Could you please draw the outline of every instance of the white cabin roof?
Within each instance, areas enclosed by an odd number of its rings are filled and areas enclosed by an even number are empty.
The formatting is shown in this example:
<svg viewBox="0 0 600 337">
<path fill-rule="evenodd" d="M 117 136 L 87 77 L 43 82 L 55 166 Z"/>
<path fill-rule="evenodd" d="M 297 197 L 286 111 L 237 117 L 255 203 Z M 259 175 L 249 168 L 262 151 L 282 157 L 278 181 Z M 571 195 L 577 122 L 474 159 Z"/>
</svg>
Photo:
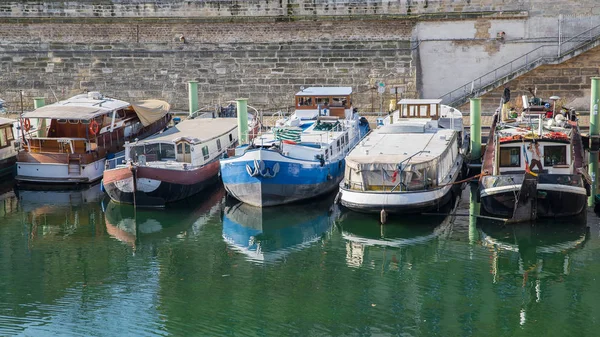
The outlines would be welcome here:
<svg viewBox="0 0 600 337">
<path fill-rule="evenodd" d="M 296 96 L 346 96 L 352 94 L 352 87 L 310 87 L 296 93 Z"/>
<path fill-rule="evenodd" d="M 139 142 L 139 144 L 168 143 L 173 143 L 185 138 L 192 144 L 197 144 L 214 138 L 233 131 L 237 128 L 237 118 L 197 118 L 195 119 L 187 119 L 161 133 L 154 135 Z M 130 146 L 136 146 L 133 142 Z"/>
<path fill-rule="evenodd" d="M 400 99 L 402 100 L 398 101 L 398 104 L 439 104 L 443 101 L 440 99 Z"/>
<path fill-rule="evenodd" d="M 107 114 L 115 110 L 121 109 L 130 106 L 130 103 L 123 101 L 95 95 L 90 94 L 85 94 L 77 95 L 66 100 L 60 101 L 23 114 L 23 118 L 38 118 L 61 119 L 88 120 L 101 115 Z"/>
<path fill-rule="evenodd" d="M 18 121 L 16 120 L 5 118 L 1 118 L 0 116 L 0 125 L 12 124 L 16 122 Z"/>
<path fill-rule="evenodd" d="M 441 156 L 448 147 L 450 142 L 453 138 L 456 131 L 448 129 L 441 129 L 434 133 L 384 133 L 379 129 L 373 131 L 362 140 L 350 153 L 346 158 L 347 165 L 355 169 L 369 169 L 376 166 L 390 167 L 391 168 L 396 167 L 399 163 L 413 155 L 414 156 L 408 163 L 413 164 L 429 162 Z M 419 154 L 415 155 L 420 151 L 426 151 Z"/>
</svg>

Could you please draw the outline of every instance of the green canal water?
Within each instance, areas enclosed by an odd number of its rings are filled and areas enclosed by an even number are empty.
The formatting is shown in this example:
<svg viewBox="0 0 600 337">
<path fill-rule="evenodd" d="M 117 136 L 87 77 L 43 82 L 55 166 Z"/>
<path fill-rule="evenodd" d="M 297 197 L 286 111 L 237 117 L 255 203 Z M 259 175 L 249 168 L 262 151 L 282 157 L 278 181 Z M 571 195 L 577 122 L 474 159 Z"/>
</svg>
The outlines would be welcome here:
<svg viewBox="0 0 600 337">
<path fill-rule="evenodd" d="M 4 189 L 0 198 L 0 336 L 328 336 L 594 336 L 600 334 L 600 220 L 590 211 L 585 218 L 510 227 L 491 222 L 474 222 L 464 215 L 469 213 L 469 188 L 465 189 L 454 216 L 392 217 L 385 227 L 378 226 L 378 216 L 361 215 L 332 208 L 332 197 L 313 203 L 261 210 L 236 203 L 226 197 L 222 188 L 214 188 L 202 196 L 163 210 L 137 210 L 105 201 L 98 186 L 82 191 L 50 192 Z"/>
</svg>

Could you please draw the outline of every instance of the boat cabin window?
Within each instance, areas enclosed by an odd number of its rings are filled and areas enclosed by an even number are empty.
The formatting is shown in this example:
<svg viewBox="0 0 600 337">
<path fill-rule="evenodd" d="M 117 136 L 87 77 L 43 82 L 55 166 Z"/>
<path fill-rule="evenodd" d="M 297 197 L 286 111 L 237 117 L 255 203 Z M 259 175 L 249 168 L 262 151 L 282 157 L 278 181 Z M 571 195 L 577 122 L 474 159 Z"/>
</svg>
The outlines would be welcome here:
<svg viewBox="0 0 600 337">
<path fill-rule="evenodd" d="M 11 145 L 9 141 L 14 140 L 13 130 L 12 132 L 12 127 L 10 126 L 11 125 L 0 128 L 0 148 L 6 147 L 10 145 Z"/>
<path fill-rule="evenodd" d="M 500 167 L 521 167 L 520 159 L 521 161 L 521 147 L 500 147 Z"/>
<path fill-rule="evenodd" d="M 348 137 L 349 139 L 347 132 L 344 137 L 345 139 L 345 143 L 348 144 Z"/>
<path fill-rule="evenodd" d="M 58 119 L 57 122 L 59 124 L 66 124 L 67 122 L 67 120 L 65 119 Z"/>
<path fill-rule="evenodd" d="M 68 122 L 70 124 L 79 124 L 79 120 L 69 119 Z"/>
<path fill-rule="evenodd" d="M 428 118 L 437 119 L 439 116 L 439 108 L 438 104 L 403 104 L 401 108 L 402 116 L 404 118 Z"/>
<path fill-rule="evenodd" d="M 204 160 L 207 160 L 209 157 L 209 151 L 207 146 L 203 146 L 205 147 L 202 147 L 202 152 Z"/>
<path fill-rule="evenodd" d="M 316 103 L 319 107 L 319 104 L 321 107 L 328 106 L 329 104 L 329 97 L 316 97 Z"/>
<path fill-rule="evenodd" d="M 216 143 L 217 145 L 217 150 L 220 152 L 222 149 L 220 139 L 217 139 Z"/>
<path fill-rule="evenodd" d="M 551 145 L 551 146 L 547 145 L 543 147 L 544 156 L 544 166 L 566 165 L 567 163 L 567 149 L 566 145 L 556 145 L 558 146 Z"/>
<path fill-rule="evenodd" d="M 231 133 L 229 135 L 229 141 L 232 142 L 233 142 L 233 137 Z"/>
<path fill-rule="evenodd" d="M 347 108 L 347 98 L 345 97 L 333 97 L 331 102 L 330 105 L 330 106 L 335 107 L 343 107 Z"/>
<path fill-rule="evenodd" d="M 147 161 L 157 161 L 176 160 L 175 145 L 173 144 L 157 143 L 159 144 L 138 145 L 138 146 L 131 147 L 131 157 L 133 161 L 137 161 L 138 155 L 145 155 Z"/>
<path fill-rule="evenodd" d="M 313 102 L 312 97 L 306 97 L 298 96 L 297 98 L 296 96 L 297 103 L 297 107 L 311 107 L 313 106 Z"/>
<path fill-rule="evenodd" d="M 324 107 L 338 107 L 348 108 L 351 103 L 350 96 L 332 97 L 334 96 L 296 96 L 296 108 L 303 109 L 315 109 L 319 106 Z"/>
</svg>

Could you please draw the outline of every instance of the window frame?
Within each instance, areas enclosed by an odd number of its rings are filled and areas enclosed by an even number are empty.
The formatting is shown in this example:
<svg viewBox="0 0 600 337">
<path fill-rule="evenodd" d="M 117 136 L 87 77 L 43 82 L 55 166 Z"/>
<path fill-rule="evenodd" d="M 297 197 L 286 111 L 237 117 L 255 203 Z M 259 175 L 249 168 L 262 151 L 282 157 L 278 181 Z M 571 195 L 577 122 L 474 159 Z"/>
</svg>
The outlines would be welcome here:
<svg viewBox="0 0 600 337">
<path fill-rule="evenodd" d="M 543 166 L 546 167 L 553 167 L 556 165 L 568 165 L 567 156 L 567 146 L 565 145 L 561 144 L 559 145 L 544 145 L 543 150 Z M 553 164 L 546 160 L 550 157 L 547 153 L 547 149 L 548 150 L 552 148 L 561 148 L 564 152 L 564 163 L 560 164 Z"/>
<path fill-rule="evenodd" d="M 521 159 L 522 155 L 520 146 L 512 146 L 508 147 L 500 147 L 499 160 L 498 166 L 501 168 L 512 168 L 521 167 Z M 516 150 L 514 149 L 518 150 L 518 164 L 516 165 L 503 165 L 502 160 L 502 153 L 503 151 L 507 151 Z M 509 161 L 511 155 L 509 151 Z"/>
</svg>

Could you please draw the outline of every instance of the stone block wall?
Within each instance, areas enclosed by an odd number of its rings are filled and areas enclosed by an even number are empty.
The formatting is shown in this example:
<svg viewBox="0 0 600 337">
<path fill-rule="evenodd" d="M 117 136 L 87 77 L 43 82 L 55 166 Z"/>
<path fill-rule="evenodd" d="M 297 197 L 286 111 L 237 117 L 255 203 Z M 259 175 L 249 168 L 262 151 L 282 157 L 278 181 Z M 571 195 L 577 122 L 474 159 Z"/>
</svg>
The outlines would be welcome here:
<svg viewBox="0 0 600 337">
<path fill-rule="evenodd" d="M 409 15 L 455 13 L 517 10 L 523 10 L 528 6 L 521 0 L 463 0 L 457 1 L 437 0 L 263 0 L 138 0 L 58 1 L 54 0 L 38 1 L 5 1 L 0 6 L 0 16 L 11 17 L 165 17 L 240 18 L 265 17 L 283 17 L 295 20 L 303 17 L 326 16 L 396 15 Z M 530 2 L 538 3 L 546 8 L 553 8 L 540 0 L 535 0 Z M 592 0 L 581 0 L 586 3 Z"/>
<path fill-rule="evenodd" d="M 532 96 L 528 89 L 537 89 L 536 95 L 546 101 L 551 96 L 555 95 L 561 97 L 561 103 L 581 111 L 589 111 L 590 104 L 591 78 L 600 76 L 600 46 L 560 64 L 540 66 L 532 71 L 509 82 L 503 87 L 496 89 L 482 97 L 482 113 L 491 114 L 498 108 L 501 97 L 505 87 L 509 87 L 511 91 L 511 106 L 519 106 L 522 95 Z M 469 112 L 469 104 L 468 103 L 460 107 L 460 111 Z"/>
<path fill-rule="evenodd" d="M 600 4 L 595 0 L 417 0 L 241 0 L 89 0 L 67 1 L 50 0 L 40 1 L 29 0 L 11 1 L 0 2 L 0 17 L 102 17 L 106 18 L 123 17 L 198 17 L 207 19 L 214 18 L 239 18 L 243 19 L 263 17 L 276 17 L 294 20 L 309 17 L 321 16 L 338 17 L 374 15 L 398 15 L 405 16 L 432 15 L 436 17 L 454 16 L 456 14 L 489 12 L 526 11 L 536 16 L 581 15 L 600 15 Z"/>
<path fill-rule="evenodd" d="M 12 110 L 19 109 L 19 90 L 25 90 L 27 108 L 31 107 L 31 97 L 45 96 L 49 102 L 86 91 L 102 91 L 105 95 L 127 100 L 150 98 L 162 98 L 172 103 L 174 109 L 187 110 L 187 80 L 199 81 L 199 106 L 212 106 L 241 96 L 250 97 L 249 105 L 270 111 L 284 110 L 293 103 L 293 95 L 303 86 L 352 86 L 356 94 L 354 100 L 362 111 L 371 110 L 372 105 L 379 109 L 379 98 L 371 94 L 376 81 L 384 81 L 388 86 L 401 85 L 407 95 L 416 95 L 414 84 L 416 73 L 412 64 L 412 53 L 409 38 L 412 27 L 406 21 L 373 22 L 303 22 L 294 23 L 174 23 L 144 22 L 136 24 L 120 23 L 105 24 L 99 23 L 0 23 L 0 41 L 9 42 L 0 44 L 0 97 L 8 101 Z M 392 97 L 387 90 L 384 98 L 387 104 Z"/>
</svg>

